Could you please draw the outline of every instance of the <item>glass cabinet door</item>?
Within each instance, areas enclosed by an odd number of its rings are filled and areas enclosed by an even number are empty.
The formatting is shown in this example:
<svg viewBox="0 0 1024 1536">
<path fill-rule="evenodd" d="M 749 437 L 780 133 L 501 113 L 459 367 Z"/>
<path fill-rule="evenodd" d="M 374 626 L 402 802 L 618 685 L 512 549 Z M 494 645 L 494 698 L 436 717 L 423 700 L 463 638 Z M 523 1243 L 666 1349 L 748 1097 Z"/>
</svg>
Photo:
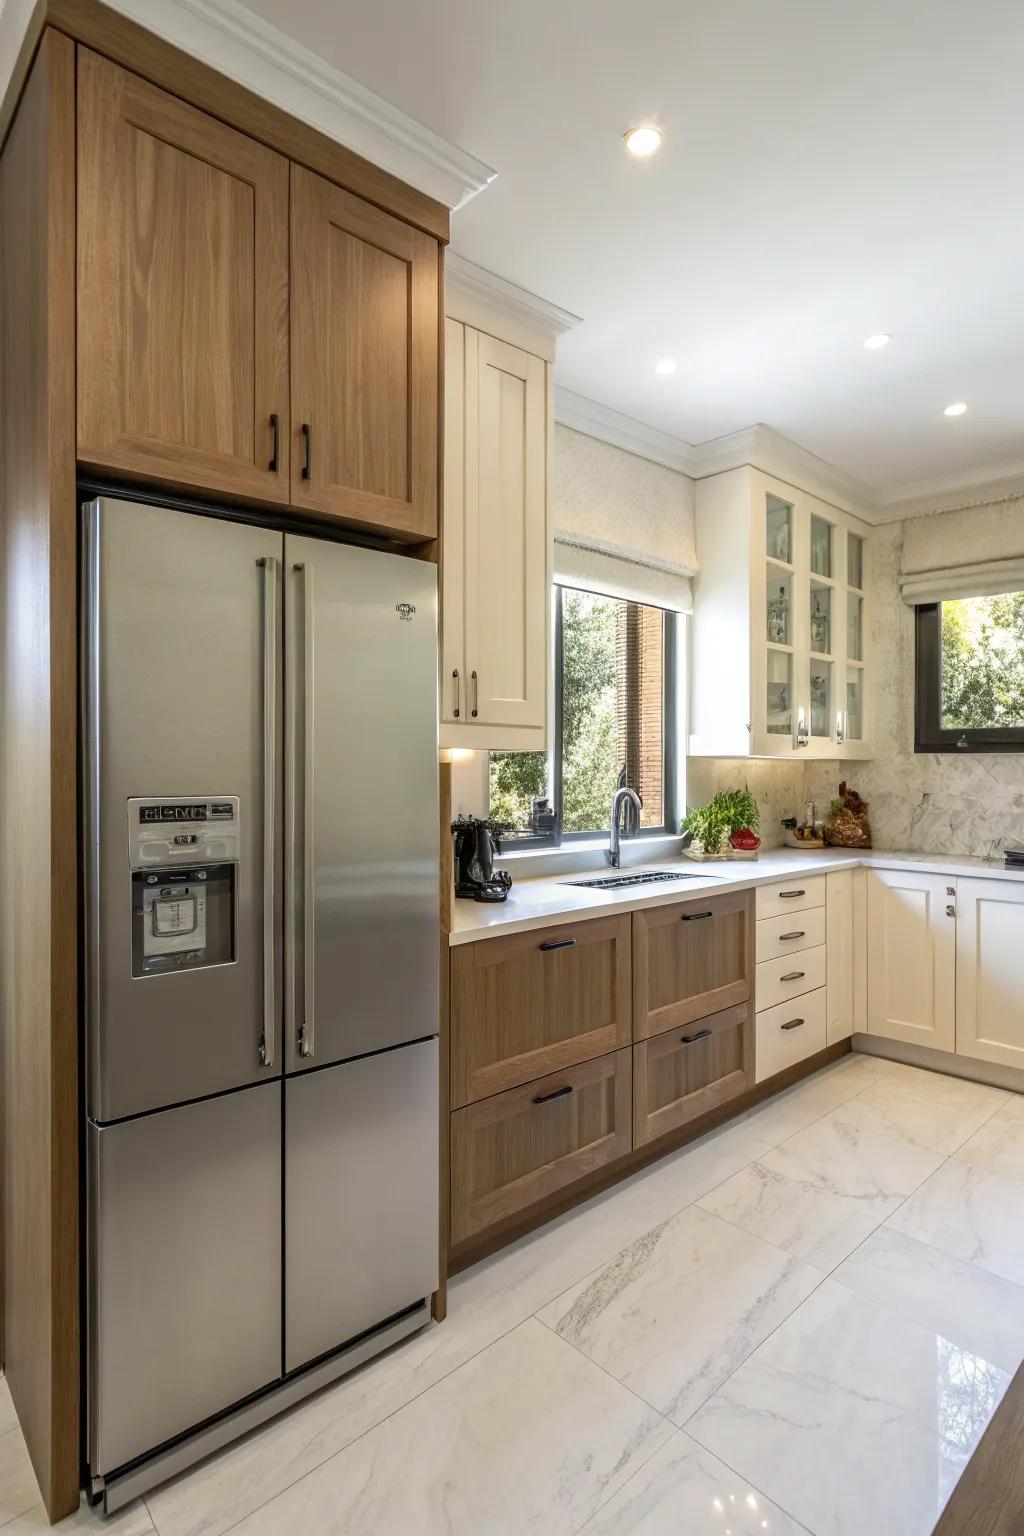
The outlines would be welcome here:
<svg viewBox="0 0 1024 1536">
<path fill-rule="evenodd" d="M 864 537 L 847 530 L 844 593 L 845 622 L 843 642 L 845 653 L 845 697 L 838 701 L 839 715 L 839 738 L 847 750 L 847 755 L 856 756 L 858 744 L 863 744 L 865 736 L 865 595 L 864 588 L 865 542 Z"/>
</svg>

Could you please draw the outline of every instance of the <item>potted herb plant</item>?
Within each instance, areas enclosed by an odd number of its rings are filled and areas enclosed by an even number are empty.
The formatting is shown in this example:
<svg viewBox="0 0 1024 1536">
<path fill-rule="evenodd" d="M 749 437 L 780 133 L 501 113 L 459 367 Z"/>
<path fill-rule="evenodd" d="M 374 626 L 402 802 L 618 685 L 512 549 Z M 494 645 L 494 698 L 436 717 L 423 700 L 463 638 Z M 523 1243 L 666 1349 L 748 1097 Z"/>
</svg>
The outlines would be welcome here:
<svg viewBox="0 0 1024 1536">
<path fill-rule="evenodd" d="M 755 857 L 760 841 L 756 834 L 759 823 L 759 812 L 755 799 L 748 789 L 731 789 L 717 793 L 705 806 L 691 809 L 682 825 L 682 833 L 690 839 L 685 851 L 690 858 L 701 860 L 734 857 Z"/>
</svg>

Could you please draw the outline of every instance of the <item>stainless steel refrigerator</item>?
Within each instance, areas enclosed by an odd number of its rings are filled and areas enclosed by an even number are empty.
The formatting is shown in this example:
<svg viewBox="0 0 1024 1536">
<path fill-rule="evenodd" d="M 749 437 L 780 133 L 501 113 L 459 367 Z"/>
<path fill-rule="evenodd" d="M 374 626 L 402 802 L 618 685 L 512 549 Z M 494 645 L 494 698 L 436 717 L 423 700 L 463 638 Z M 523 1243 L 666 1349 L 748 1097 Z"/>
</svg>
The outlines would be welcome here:
<svg viewBox="0 0 1024 1536">
<path fill-rule="evenodd" d="M 426 1323 L 437 1280 L 437 1048 L 438 882 L 436 569 L 423 561 L 190 512 L 103 497 L 84 507 L 82 648 L 86 907 L 87 1453 L 92 1490 L 112 1508 Z"/>
</svg>

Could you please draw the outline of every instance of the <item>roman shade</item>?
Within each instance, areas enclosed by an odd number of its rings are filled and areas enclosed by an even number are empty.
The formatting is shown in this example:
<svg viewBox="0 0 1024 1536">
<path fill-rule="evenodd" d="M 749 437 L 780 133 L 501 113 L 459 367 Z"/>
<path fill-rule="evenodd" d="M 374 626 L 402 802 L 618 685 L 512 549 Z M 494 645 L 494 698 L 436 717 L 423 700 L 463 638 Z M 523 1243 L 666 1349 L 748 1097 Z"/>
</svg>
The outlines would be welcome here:
<svg viewBox="0 0 1024 1536">
<path fill-rule="evenodd" d="M 556 583 L 681 613 L 692 612 L 692 568 L 659 559 L 647 554 L 563 529 L 556 529 L 554 539 L 554 579 Z"/>
<path fill-rule="evenodd" d="M 958 599 L 992 595 L 1024 589 L 1024 555 L 1006 558 L 913 570 L 901 570 L 899 581 L 901 597 L 909 605 L 914 606 Z"/>
</svg>

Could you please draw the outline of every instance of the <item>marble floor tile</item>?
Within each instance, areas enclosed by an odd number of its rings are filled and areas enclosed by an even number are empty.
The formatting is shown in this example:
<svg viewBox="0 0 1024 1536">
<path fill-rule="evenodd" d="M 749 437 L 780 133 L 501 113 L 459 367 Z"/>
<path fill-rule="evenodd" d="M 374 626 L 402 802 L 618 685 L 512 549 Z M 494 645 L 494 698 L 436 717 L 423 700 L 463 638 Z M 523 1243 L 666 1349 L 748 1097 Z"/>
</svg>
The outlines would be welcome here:
<svg viewBox="0 0 1024 1536">
<path fill-rule="evenodd" d="M 951 1158 L 887 1221 L 890 1227 L 1024 1287 L 1024 1182 Z"/>
<path fill-rule="evenodd" d="M 723 1536 L 726 1531 L 736 1536 L 790 1536 L 811 1536 L 759 1491 L 680 1430 L 673 1438 L 643 1465 L 582 1529 L 579 1536 Z"/>
<path fill-rule="evenodd" d="M 24 1514 L 40 1501 L 40 1492 L 29 1457 L 21 1429 L 15 1425 L 0 1436 L 0 1526 L 18 1516 Z"/>
<path fill-rule="evenodd" d="M 897 1063 L 888 1078 L 889 1083 L 898 1084 L 907 1091 L 943 1104 L 989 1106 L 994 1111 L 1005 1105 L 1011 1097 L 1008 1091 L 967 1079 Z"/>
<path fill-rule="evenodd" d="M 452 1279 L 449 1289 L 449 1315 L 443 1326 L 425 1331 L 156 1491 L 147 1500 L 160 1536 L 219 1536 L 237 1521 L 437 1383 L 653 1227 L 661 1223 L 765 1150 L 766 1143 L 744 1127 L 729 1125 L 683 1149 Z"/>
<path fill-rule="evenodd" d="M 769 1334 L 821 1283 L 821 1271 L 693 1206 L 626 1248 L 607 1266 L 576 1285 L 539 1313 L 540 1320 L 677 1425 L 683 1424 Z"/>
<path fill-rule="evenodd" d="M 947 1102 L 940 1102 L 891 1077 L 879 1080 L 832 1112 L 833 1118 L 862 1130 L 907 1141 L 915 1145 L 948 1157 L 990 1119 L 999 1106 L 984 1099 L 979 1101 L 970 1096 L 962 1103 L 956 1097 Z"/>
<path fill-rule="evenodd" d="M 59 1536 L 118 1536 L 154 1536 L 155 1529 L 144 1502 L 140 1500 L 109 1516 L 103 1516 L 101 1506 L 90 1506 L 84 1498 L 79 1510 L 58 1524 Z M 5 1536 L 40 1536 L 52 1530 L 41 1501 L 27 1512 L 0 1528 Z"/>
<path fill-rule="evenodd" d="M 701 1199 L 699 1206 L 828 1272 L 844 1259 L 942 1162 L 942 1156 L 894 1139 L 866 1133 L 827 1116 L 798 1133 Z"/>
<path fill-rule="evenodd" d="M 430 1391 L 237 1525 L 238 1536 L 282 1536 L 285 1531 L 320 1536 L 517 1536 L 533 1529 L 547 1536 L 571 1536 L 671 1436 L 671 1427 L 655 1412 L 532 1318 Z"/>
<path fill-rule="evenodd" d="M 819 1536 L 927 1536 L 1009 1381 L 1009 1373 L 832 1281 L 826 1281 L 691 1420 L 686 1431 Z"/>
<path fill-rule="evenodd" d="M 954 1156 L 959 1160 L 1004 1176 L 1024 1180 L 1024 1119 L 1007 1116 L 1001 1111 L 992 1117 L 968 1140 L 955 1151 Z"/>
<path fill-rule="evenodd" d="M 852 1054 L 746 1113 L 738 1123 L 748 1125 L 753 1132 L 775 1145 L 808 1126 L 850 1098 L 887 1076 L 894 1064 L 878 1058 Z"/>
<path fill-rule="evenodd" d="M 1024 1093 L 1010 1093 L 1008 1099 L 1001 1107 L 998 1112 L 1001 1116 L 1013 1120 L 1024 1121 Z"/>
<path fill-rule="evenodd" d="M 4 1434 L 10 1429 L 17 1426 L 18 1420 L 8 1384 L 4 1377 L 0 1375 L 0 1434 Z"/>
<path fill-rule="evenodd" d="M 876 1230 L 834 1273 L 832 1278 L 1012 1374 L 1024 1358 L 1024 1291 L 1021 1287 L 884 1225 Z"/>
</svg>

